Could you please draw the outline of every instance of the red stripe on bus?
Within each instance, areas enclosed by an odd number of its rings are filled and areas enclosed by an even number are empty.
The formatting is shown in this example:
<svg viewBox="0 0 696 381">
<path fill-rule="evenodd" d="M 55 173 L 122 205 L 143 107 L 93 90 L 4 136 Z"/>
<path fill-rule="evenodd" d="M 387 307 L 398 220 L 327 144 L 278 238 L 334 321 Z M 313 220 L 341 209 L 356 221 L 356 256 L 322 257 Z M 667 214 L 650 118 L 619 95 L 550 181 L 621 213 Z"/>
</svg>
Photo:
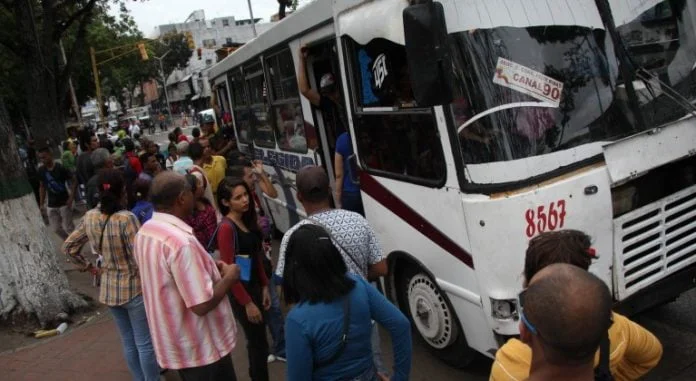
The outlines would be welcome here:
<svg viewBox="0 0 696 381">
<path fill-rule="evenodd" d="M 365 172 L 361 172 L 360 179 L 360 188 L 363 191 L 421 233 L 436 244 L 474 270 L 473 260 L 472 256 L 404 202 L 382 185 L 373 177 Z"/>
</svg>

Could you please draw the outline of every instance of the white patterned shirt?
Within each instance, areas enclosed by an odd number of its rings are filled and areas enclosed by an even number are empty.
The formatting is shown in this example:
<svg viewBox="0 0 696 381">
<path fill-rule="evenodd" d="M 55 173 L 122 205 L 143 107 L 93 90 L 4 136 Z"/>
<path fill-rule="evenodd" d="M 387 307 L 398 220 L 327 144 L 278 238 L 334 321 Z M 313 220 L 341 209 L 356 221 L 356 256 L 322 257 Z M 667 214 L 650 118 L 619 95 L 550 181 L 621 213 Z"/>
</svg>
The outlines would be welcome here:
<svg viewBox="0 0 696 381">
<path fill-rule="evenodd" d="M 384 256 L 375 232 L 366 219 L 360 214 L 341 209 L 331 209 L 312 215 L 308 218 L 301 221 L 287 231 L 284 235 L 280 245 L 278 262 L 275 274 L 282 278 L 285 264 L 285 254 L 290 237 L 300 226 L 307 224 L 323 225 L 330 231 L 336 247 L 342 255 L 345 262 L 350 272 L 367 279 L 368 267 L 383 260 Z M 341 247 L 350 252 L 350 256 L 346 254 Z M 312 219 L 321 223 L 313 222 Z"/>
</svg>

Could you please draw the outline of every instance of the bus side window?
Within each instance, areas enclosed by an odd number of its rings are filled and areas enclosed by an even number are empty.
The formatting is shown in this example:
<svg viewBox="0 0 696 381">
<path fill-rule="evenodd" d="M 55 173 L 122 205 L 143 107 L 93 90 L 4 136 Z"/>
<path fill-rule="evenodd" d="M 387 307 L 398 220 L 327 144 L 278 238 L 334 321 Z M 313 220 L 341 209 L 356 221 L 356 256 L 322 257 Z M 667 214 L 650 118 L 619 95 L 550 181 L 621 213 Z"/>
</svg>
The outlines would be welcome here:
<svg viewBox="0 0 696 381">
<path fill-rule="evenodd" d="M 444 179 L 446 170 L 441 140 L 438 132 L 436 120 L 431 109 L 418 108 L 413 95 L 408 68 L 406 64 L 404 47 L 384 39 L 375 39 L 363 46 L 346 37 L 346 42 L 351 49 L 352 83 L 357 102 L 354 112 L 354 126 L 358 151 L 363 167 L 387 176 L 404 178 L 408 181 L 430 183 L 438 183 Z"/>
<path fill-rule="evenodd" d="M 240 69 L 236 69 L 231 73 L 229 74 L 230 90 L 232 97 L 234 119 L 234 123 L 239 143 L 248 144 L 251 142 L 251 123 L 250 113 L 248 107 L 248 98 L 242 73 Z"/>
<path fill-rule="evenodd" d="M 271 124 L 270 114 L 267 102 L 267 88 L 260 62 L 245 68 L 245 72 L 250 104 L 250 116 L 254 143 L 259 147 L 275 148 L 275 138 Z"/>
<path fill-rule="evenodd" d="M 315 149 L 318 145 L 316 131 L 306 131 L 315 128 L 305 123 L 302 112 L 292 56 L 288 48 L 278 53 L 270 56 L 266 60 L 266 65 L 270 86 L 271 112 L 274 129 L 279 148 L 282 150 L 306 154 L 308 147 Z"/>
</svg>

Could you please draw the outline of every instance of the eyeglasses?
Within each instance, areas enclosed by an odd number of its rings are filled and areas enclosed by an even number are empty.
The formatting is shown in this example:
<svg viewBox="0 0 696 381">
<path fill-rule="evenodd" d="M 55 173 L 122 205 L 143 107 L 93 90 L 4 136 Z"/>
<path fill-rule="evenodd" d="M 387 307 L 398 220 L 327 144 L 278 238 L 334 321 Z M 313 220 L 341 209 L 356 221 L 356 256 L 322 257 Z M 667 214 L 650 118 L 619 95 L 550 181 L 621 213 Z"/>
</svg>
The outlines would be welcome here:
<svg viewBox="0 0 696 381">
<path fill-rule="evenodd" d="M 520 318 L 525 326 L 532 334 L 540 336 L 537 329 L 529 320 L 526 316 L 524 312 L 525 296 L 527 289 L 523 289 L 518 295 L 519 304 L 520 308 Z"/>
</svg>

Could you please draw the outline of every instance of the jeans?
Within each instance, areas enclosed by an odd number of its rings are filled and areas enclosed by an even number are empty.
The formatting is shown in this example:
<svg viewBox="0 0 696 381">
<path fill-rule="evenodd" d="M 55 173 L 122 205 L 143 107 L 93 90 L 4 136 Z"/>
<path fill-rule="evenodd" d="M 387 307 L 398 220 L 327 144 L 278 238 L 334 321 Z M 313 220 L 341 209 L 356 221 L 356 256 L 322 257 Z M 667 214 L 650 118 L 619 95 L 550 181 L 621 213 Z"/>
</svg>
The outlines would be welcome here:
<svg viewBox="0 0 696 381">
<path fill-rule="evenodd" d="M 266 322 L 268 318 L 264 312 L 263 317 L 264 321 L 259 324 L 255 324 L 249 321 L 246 312 L 246 307 L 237 303 L 235 299 L 230 296 L 233 312 L 237 320 L 242 327 L 245 334 L 247 345 L 247 352 L 249 360 L 249 376 L 252 381 L 269 381 L 268 367 L 267 358 L 269 353 L 269 349 L 266 334 Z M 262 290 L 260 284 L 245 284 L 245 288 L 253 301 L 259 309 L 263 313 L 262 296 Z"/>
<path fill-rule="evenodd" d="M 274 275 L 272 275 L 269 280 L 269 291 L 271 299 L 271 306 L 267 313 L 268 319 L 267 323 L 273 340 L 273 344 L 271 352 L 274 356 L 286 358 L 284 326 L 284 318 L 280 306 L 279 298 L 276 289 Z"/>
<path fill-rule="evenodd" d="M 159 368 L 153 348 L 142 295 L 138 295 L 122 306 L 110 307 L 111 312 L 118 327 L 123 347 L 124 355 L 133 380 L 140 381 L 159 381 Z"/>
<path fill-rule="evenodd" d="M 341 197 L 341 203 L 342 209 L 351 211 L 360 214 L 364 216 L 365 214 L 360 192 L 347 192 L 343 191 Z"/>
<path fill-rule="evenodd" d="M 223 357 L 215 363 L 199 367 L 182 369 L 178 370 L 180 378 L 184 381 L 236 381 L 236 375 L 231 357 L 228 355 Z"/>
<path fill-rule="evenodd" d="M 378 372 L 385 375 L 389 374 L 387 369 L 384 366 L 382 358 L 381 343 L 379 333 L 379 325 L 374 321 L 372 322 L 371 343 L 373 356 L 373 360 Z"/>
<path fill-rule="evenodd" d="M 67 206 L 52 208 L 54 207 L 47 207 L 47 213 L 49 221 L 50 226 L 53 231 L 64 239 L 74 230 L 74 225 L 72 219 L 72 208 L 68 208 Z"/>
</svg>

